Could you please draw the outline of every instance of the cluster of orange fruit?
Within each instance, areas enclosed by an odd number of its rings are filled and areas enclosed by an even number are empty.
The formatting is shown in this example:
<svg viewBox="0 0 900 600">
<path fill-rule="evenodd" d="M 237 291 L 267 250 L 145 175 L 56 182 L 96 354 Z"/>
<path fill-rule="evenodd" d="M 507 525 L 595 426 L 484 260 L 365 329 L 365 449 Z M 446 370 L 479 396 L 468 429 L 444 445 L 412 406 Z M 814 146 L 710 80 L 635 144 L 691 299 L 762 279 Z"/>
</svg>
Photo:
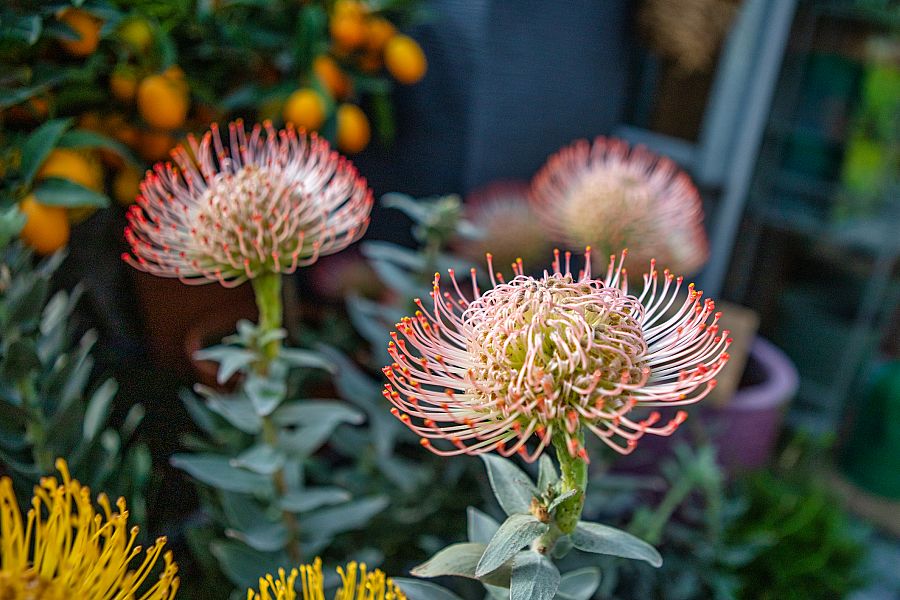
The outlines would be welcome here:
<svg viewBox="0 0 900 600">
<path fill-rule="evenodd" d="M 317 56 L 313 62 L 313 74 L 331 97 L 326 99 L 312 86 L 300 87 L 289 96 L 281 112 L 285 121 L 308 130 L 319 130 L 325 122 L 331 109 L 335 110 L 337 130 L 335 142 L 341 151 L 352 154 L 363 150 L 371 140 L 371 127 L 365 113 L 358 105 L 348 101 L 354 91 L 351 76 L 341 67 L 342 63 L 369 75 L 380 72 L 383 68 L 400 83 L 410 85 L 422 80 L 427 70 L 427 58 L 418 43 L 407 35 L 400 34 L 389 20 L 370 11 L 366 4 L 358 0 L 338 0 L 329 19 L 329 31 L 332 43 L 330 53 Z"/>
</svg>

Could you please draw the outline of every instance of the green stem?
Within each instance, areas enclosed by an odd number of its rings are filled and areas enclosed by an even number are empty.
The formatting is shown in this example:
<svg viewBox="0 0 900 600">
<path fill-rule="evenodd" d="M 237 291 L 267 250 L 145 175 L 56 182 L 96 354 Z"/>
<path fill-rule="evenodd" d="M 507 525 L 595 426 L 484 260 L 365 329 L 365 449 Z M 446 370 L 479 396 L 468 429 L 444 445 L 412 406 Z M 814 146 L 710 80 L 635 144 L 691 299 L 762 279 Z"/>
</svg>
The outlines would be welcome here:
<svg viewBox="0 0 900 600">
<path fill-rule="evenodd" d="M 588 480 L 588 472 L 587 463 L 579 457 L 572 457 L 569 452 L 565 435 L 559 430 L 554 433 L 552 439 L 560 465 L 561 473 L 561 494 L 575 489 L 575 494 L 561 503 L 555 510 L 555 522 L 562 534 L 571 534 L 575 529 L 582 513 Z M 584 434 L 580 427 L 574 436 L 580 447 L 584 446 Z"/>
<path fill-rule="evenodd" d="M 659 544 L 665 526 L 674 512 L 695 487 L 695 483 L 691 477 L 682 477 L 669 490 L 648 520 L 641 537 L 650 544 L 655 545 Z"/>
<path fill-rule="evenodd" d="M 258 336 L 282 329 L 283 317 L 282 282 L 280 273 L 265 273 L 253 279 L 252 283 L 259 312 Z M 299 542 L 299 524 L 294 513 L 282 511 L 282 520 L 289 533 L 287 551 L 293 563 L 301 562 L 302 554 Z M 260 349 L 262 357 L 256 366 L 257 373 L 264 375 L 268 374 L 270 363 L 278 357 L 281 347 L 281 340 L 276 338 L 266 342 Z M 275 447 L 278 443 L 278 428 L 271 415 L 262 416 L 262 428 L 261 435 L 263 443 Z M 284 496 L 287 491 L 283 470 L 279 469 L 272 475 L 275 488 L 279 496 Z"/>
<path fill-rule="evenodd" d="M 283 320 L 282 287 L 281 275 L 277 273 L 265 273 L 253 279 L 252 283 L 259 312 L 259 321 L 258 326 L 260 335 L 276 330 L 281 329 Z M 262 349 L 263 360 L 260 366 L 262 374 L 267 372 L 269 363 L 277 357 L 281 346 L 281 339 L 269 340 Z"/>
</svg>

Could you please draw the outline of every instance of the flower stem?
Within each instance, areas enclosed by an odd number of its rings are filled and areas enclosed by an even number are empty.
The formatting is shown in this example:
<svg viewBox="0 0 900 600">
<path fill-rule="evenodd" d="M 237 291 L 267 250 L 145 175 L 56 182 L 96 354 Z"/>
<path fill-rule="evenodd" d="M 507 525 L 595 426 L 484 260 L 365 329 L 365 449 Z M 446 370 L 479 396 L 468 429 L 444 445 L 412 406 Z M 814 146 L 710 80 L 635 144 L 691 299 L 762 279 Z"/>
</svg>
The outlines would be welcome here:
<svg viewBox="0 0 900 600">
<path fill-rule="evenodd" d="M 282 328 L 283 308 L 281 293 L 282 287 L 281 275 L 277 273 L 264 273 L 253 279 L 252 283 L 259 312 L 259 336 Z M 274 339 L 268 341 L 261 349 L 263 356 L 262 366 L 267 371 L 268 363 L 277 358 L 281 345 L 280 339 Z"/>
<path fill-rule="evenodd" d="M 259 313 L 258 334 L 261 337 L 282 328 L 283 319 L 282 282 L 280 273 L 264 273 L 251 280 Z M 293 562 L 301 562 L 302 554 L 299 542 L 299 525 L 294 514 L 287 511 L 282 511 L 282 520 L 288 532 L 289 538 L 287 546 L 288 554 Z M 261 359 L 255 367 L 260 376 L 268 374 L 270 363 L 278 357 L 281 347 L 281 339 L 276 337 L 267 341 L 260 349 Z M 262 417 L 262 428 L 261 435 L 263 443 L 275 447 L 278 443 L 278 428 L 270 414 Z M 284 496 L 287 491 L 283 471 L 280 469 L 272 475 L 275 488 L 279 496 Z"/>
<path fill-rule="evenodd" d="M 565 493 L 571 490 L 575 490 L 575 494 L 563 501 L 555 510 L 555 522 L 562 534 L 570 534 L 574 531 L 581 516 L 584 504 L 588 478 L 587 463 L 579 457 L 573 457 L 569 452 L 566 436 L 560 431 L 555 431 L 552 439 L 557 455 L 561 471 L 561 488 L 560 493 Z M 573 436 L 581 448 L 585 440 L 583 432 L 580 427 Z"/>
</svg>

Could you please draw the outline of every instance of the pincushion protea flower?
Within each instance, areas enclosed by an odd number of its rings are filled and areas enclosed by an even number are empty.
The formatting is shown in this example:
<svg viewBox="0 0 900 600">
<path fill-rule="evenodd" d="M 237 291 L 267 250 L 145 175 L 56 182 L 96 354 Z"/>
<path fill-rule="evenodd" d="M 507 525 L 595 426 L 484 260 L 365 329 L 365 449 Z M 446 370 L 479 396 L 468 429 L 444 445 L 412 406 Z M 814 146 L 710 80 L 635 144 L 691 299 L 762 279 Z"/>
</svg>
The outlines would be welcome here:
<svg viewBox="0 0 900 600">
<path fill-rule="evenodd" d="M 484 233 L 483 237 L 475 239 L 456 240 L 453 246 L 454 251 L 461 256 L 474 260 L 481 260 L 488 251 L 492 253 L 497 264 L 508 265 L 521 257 L 526 264 L 544 257 L 552 247 L 541 224 L 538 220 L 529 200 L 529 186 L 526 182 L 510 181 L 499 181 L 474 191 L 465 198 L 464 210 L 466 219 Z"/>
<path fill-rule="evenodd" d="M 90 490 L 71 478 L 65 460 L 59 459 L 56 465 L 62 476 L 62 482 L 53 477 L 44 477 L 36 488 L 31 507 L 24 522 L 9 478 L 0 479 L 0 598 L 7 600 L 109 600 L 113 599 L 166 600 L 173 598 L 178 588 L 177 567 L 172 560 L 171 552 L 164 552 L 165 538 L 159 538 L 145 552 L 135 570 L 129 564 L 143 553 L 141 547 L 135 544 L 137 527 L 128 527 L 125 502 L 121 498 L 116 505 L 116 513 L 105 495 L 97 497 L 103 512 L 98 514 L 91 503 Z M 158 580 L 140 595 L 140 590 L 160 557 L 165 563 Z"/>
<path fill-rule="evenodd" d="M 215 123 L 199 142 L 189 136 L 190 152 L 181 145 L 171 153 L 177 165 L 159 163 L 144 179 L 136 205 L 130 208 L 125 236 L 133 252 L 122 257 L 134 267 L 158 276 L 179 278 L 184 283 L 198 284 L 216 281 L 229 288 L 264 273 L 290 273 L 302 266 L 312 264 L 321 256 L 337 252 L 359 238 L 367 228 L 373 197 L 364 180 L 349 161 L 331 149 L 326 139 L 296 131 L 292 126 L 276 132 L 268 122 L 247 133 L 241 120 L 229 125 L 227 147 Z"/>
<path fill-rule="evenodd" d="M 248 589 L 247 600 L 325 600 L 321 560 L 316 558 L 312 565 L 302 565 L 297 569 L 292 569 L 288 575 L 283 568 L 279 570 L 277 578 L 267 575 L 259 579 L 259 590 Z M 342 581 L 341 586 L 333 600 L 405 600 L 406 596 L 381 570 L 367 571 L 366 565 L 352 562 L 344 568 L 338 566 L 338 573 Z M 299 596 L 296 587 L 298 576 L 301 581 Z"/>
<path fill-rule="evenodd" d="M 669 159 L 657 156 L 640 146 L 632 148 L 624 141 L 599 137 L 592 144 L 585 140 L 578 141 L 554 154 L 532 180 L 531 199 L 541 221 L 557 242 L 580 248 L 590 245 L 603 253 L 615 253 L 626 246 L 636 264 L 647 264 L 653 257 L 677 273 L 693 274 L 704 264 L 708 255 L 708 244 L 702 223 L 703 215 L 701 199 L 690 178 Z"/>
<path fill-rule="evenodd" d="M 618 265 L 613 255 L 604 279 L 591 278 L 589 247 L 585 254 L 585 269 L 576 277 L 571 272 L 568 252 L 563 265 L 557 250 L 551 269 L 538 279 L 524 275 L 521 263 L 515 267 L 515 277 L 508 282 L 494 272 L 490 254 L 487 259 L 493 287 L 482 293 L 471 270 L 471 301 L 461 290 L 451 270 L 451 291 L 440 289 L 440 275 L 435 274 L 431 312 L 417 299 L 420 310 L 398 323 L 388 349 L 395 362 L 383 370 L 388 379 L 383 395 L 395 406 L 391 412 L 422 437 L 422 445 L 439 455 L 476 454 L 494 451 L 506 456 L 518 453 L 531 463 L 550 443 L 585 461 L 589 459 L 579 439 L 585 427 L 617 451 L 628 454 L 643 434 L 669 435 L 687 416 L 682 410 L 667 424 L 657 425 L 661 415 L 655 412 L 640 421 L 630 414 L 634 408 L 686 405 L 700 400 L 715 386 L 715 376 L 727 360 L 728 331 L 720 332 L 714 303 L 689 284 L 685 300 L 677 300 L 684 280 L 665 270 L 661 276 L 652 260 L 640 295 L 629 295 L 623 254 Z M 449 449 L 436 448 L 431 439 L 449 440 Z M 525 443 L 536 437 L 531 450 Z"/>
</svg>

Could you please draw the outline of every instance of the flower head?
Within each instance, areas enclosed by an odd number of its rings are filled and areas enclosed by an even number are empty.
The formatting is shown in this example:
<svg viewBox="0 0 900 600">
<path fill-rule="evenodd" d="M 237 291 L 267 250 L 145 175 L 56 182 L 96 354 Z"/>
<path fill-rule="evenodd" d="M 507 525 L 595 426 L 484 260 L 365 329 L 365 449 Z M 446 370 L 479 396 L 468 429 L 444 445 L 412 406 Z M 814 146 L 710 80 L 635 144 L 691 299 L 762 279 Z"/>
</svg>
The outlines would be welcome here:
<svg viewBox="0 0 900 600">
<path fill-rule="evenodd" d="M 520 257 L 527 263 L 545 256 L 551 248 L 543 227 L 537 218 L 529 200 L 529 187 L 526 183 L 510 181 L 491 184 L 468 195 L 465 200 L 464 208 L 466 219 L 480 229 L 484 235 L 477 239 L 456 240 L 453 247 L 460 256 L 479 261 L 490 249 L 498 265 L 509 265 Z"/>
<path fill-rule="evenodd" d="M 687 416 L 682 410 L 671 422 L 657 425 L 661 415 L 655 412 L 640 420 L 630 414 L 634 408 L 686 405 L 700 400 L 715 386 L 715 376 L 727 360 L 728 331 L 720 331 L 715 306 L 690 284 L 685 298 L 678 298 L 684 280 L 666 270 L 660 275 L 653 260 L 643 279 L 643 290 L 637 295 L 629 294 L 623 254 L 619 262 L 612 256 L 604 279 L 592 279 L 588 247 L 585 268 L 576 277 L 571 273 L 569 253 L 562 262 L 557 250 L 552 268 L 540 278 L 526 276 L 519 262 L 513 279 L 505 281 L 487 258 L 493 287 L 481 293 L 472 269 L 470 297 L 462 292 L 451 270 L 451 290 L 441 290 L 439 274 L 435 274 L 432 311 L 417 300 L 420 311 L 398 323 L 388 350 L 395 362 L 383 370 L 388 379 L 383 395 L 395 406 L 391 412 L 422 437 L 422 445 L 440 455 L 496 451 L 505 456 L 516 453 L 533 462 L 556 436 L 574 457 L 589 458 L 577 438 L 584 427 L 620 453 L 629 453 L 643 434 L 669 435 Z M 436 448 L 431 439 L 448 440 L 449 449 Z M 531 450 L 525 443 L 536 438 Z"/>
<path fill-rule="evenodd" d="M 247 591 L 247 600 L 325 600 L 321 560 L 317 558 L 311 565 L 303 565 L 286 573 L 284 569 L 280 569 L 277 578 L 267 575 L 259 579 L 259 591 L 251 589 Z M 352 562 L 345 567 L 338 567 L 338 573 L 342 581 L 341 586 L 333 600 L 406 600 L 404 593 L 380 570 L 367 571 L 366 565 Z M 298 577 L 301 579 L 299 596 L 296 590 Z"/>
<path fill-rule="evenodd" d="M 183 282 L 196 284 L 216 281 L 230 288 L 263 273 L 292 273 L 296 268 L 314 263 L 318 257 L 340 251 L 361 236 L 367 228 L 373 197 L 364 180 L 349 161 L 331 149 L 326 139 L 296 131 L 292 126 L 276 132 L 270 124 L 256 125 L 248 135 L 241 121 L 229 124 L 229 145 L 224 145 L 216 124 L 199 141 L 189 136 L 190 152 L 181 145 L 171 153 L 177 165 L 158 163 L 141 184 L 141 194 L 129 212 L 125 236 L 133 252 L 122 257 L 134 267 L 158 276 L 179 278 Z"/>
<path fill-rule="evenodd" d="M 59 459 L 56 465 L 62 476 L 62 482 L 53 477 L 44 477 L 36 488 L 31 507 L 23 521 L 9 478 L 0 479 L 0 598 L 7 600 L 106 600 L 116 598 L 144 600 L 168 600 L 174 597 L 179 585 L 177 570 L 170 552 L 164 552 L 165 538 L 160 538 L 144 552 L 136 543 L 137 527 L 128 527 L 125 501 L 120 498 L 114 511 L 108 498 L 102 493 L 97 500 L 103 512 L 97 513 L 91 503 L 90 490 L 71 478 L 65 460 Z M 165 563 L 158 580 L 139 595 L 140 590 L 160 557 Z M 143 554 L 135 569 L 130 563 Z"/>
<path fill-rule="evenodd" d="M 703 213 L 700 196 L 689 177 L 670 160 L 653 154 L 640 146 L 631 148 L 624 141 L 599 137 L 592 144 L 582 139 L 562 149 L 550 158 L 532 182 L 531 198 L 541 221 L 558 241 L 575 248 L 590 245 L 604 253 L 614 253 L 626 246 L 636 264 L 647 264 L 653 257 L 677 273 L 693 274 L 705 263 L 708 253 L 707 239 L 702 225 Z"/>
</svg>

